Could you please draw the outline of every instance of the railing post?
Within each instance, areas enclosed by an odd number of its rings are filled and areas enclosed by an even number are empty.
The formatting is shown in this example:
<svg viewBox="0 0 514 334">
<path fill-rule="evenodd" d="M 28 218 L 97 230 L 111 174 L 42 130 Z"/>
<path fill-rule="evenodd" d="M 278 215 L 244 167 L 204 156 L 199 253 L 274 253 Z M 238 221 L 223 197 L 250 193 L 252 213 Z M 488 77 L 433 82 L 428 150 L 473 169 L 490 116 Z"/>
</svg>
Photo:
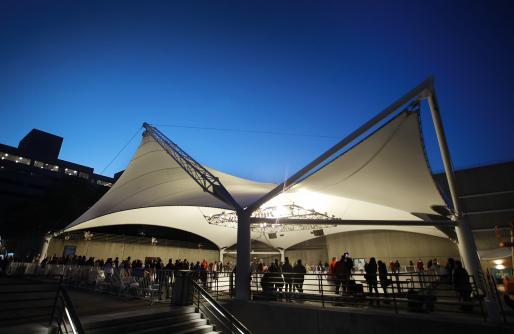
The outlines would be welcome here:
<svg viewBox="0 0 514 334">
<path fill-rule="evenodd" d="M 489 270 L 488 268 L 486 274 L 487 275 L 487 279 L 489 283 L 489 285 L 493 287 L 495 295 L 496 295 L 496 299 L 498 302 L 500 309 L 500 310 L 504 323 L 507 323 L 505 312 L 503 308 L 503 306 L 501 302 L 500 296 L 497 289 L 496 283 Z"/>
<path fill-rule="evenodd" d="M 229 293 L 231 298 L 235 297 L 234 296 L 234 278 L 235 274 L 234 272 L 230 272 L 229 277 L 230 277 L 229 282 Z"/>
<path fill-rule="evenodd" d="M 256 272 L 251 274 L 254 275 L 256 290 L 257 293 L 258 291 L 258 286 L 259 284 L 258 279 L 259 281 L 258 273 Z"/>
<path fill-rule="evenodd" d="M 196 291 L 197 289 L 197 309 L 199 313 L 200 311 L 200 290 L 197 286 Z"/>
<path fill-rule="evenodd" d="M 321 293 L 322 305 L 323 309 L 325 307 L 324 298 L 324 293 L 323 280 L 323 276 L 321 280 L 320 279 Z"/>
<path fill-rule="evenodd" d="M 61 275 L 59 282 L 55 296 L 53 306 L 52 311 L 50 315 L 50 319 L 49 326 L 51 326 L 55 312 L 58 298 L 59 296 L 60 291 L 61 287 L 62 277 Z"/>
<path fill-rule="evenodd" d="M 395 276 L 397 287 L 398 293 L 401 293 L 402 292 L 400 280 L 399 276 L 399 272 L 398 272 L 394 274 L 396 275 Z"/>
<path fill-rule="evenodd" d="M 391 284 L 392 291 L 392 295 L 393 301 L 395 312 L 397 315 L 398 311 L 396 299 L 394 285 L 395 284 Z M 391 281 L 392 283 L 392 278 Z"/>
<path fill-rule="evenodd" d="M 474 293 L 477 297 L 478 298 L 482 316 L 483 316 L 485 322 L 486 320 L 487 322 L 487 317 L 484 311 L 484 309 L 482 299 L 478 292 L 478 288 L 477 283 L 474 276 L 469 276 L 472 278 L 474 291 L 473 291 Z M 483 281 L 487 284 L 487 282 Z M 487 296 L 487 293 L 486 294 Z"/>
</svg>

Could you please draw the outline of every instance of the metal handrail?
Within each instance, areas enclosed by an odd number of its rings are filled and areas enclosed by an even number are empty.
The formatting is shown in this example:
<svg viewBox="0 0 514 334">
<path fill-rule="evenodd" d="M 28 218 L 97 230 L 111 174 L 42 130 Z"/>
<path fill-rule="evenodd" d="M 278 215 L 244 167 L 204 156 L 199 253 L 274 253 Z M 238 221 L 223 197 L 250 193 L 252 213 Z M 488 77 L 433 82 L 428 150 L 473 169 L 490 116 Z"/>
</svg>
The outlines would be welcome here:
<svg viewBox="0 0 514 334">
<path fill-rule="evenodd" d="M 494 291 L 494 295 L 499 306 L 501 315 L 502 315 L 503 321 L 505 323 L 507 323 L 507 320 L 504 308 L 500 299 L 500 295 L 497 288 L 496 283 L 493 281 L 495 280 L 491 273 L 489 269 L 487 269 L 486 275 L 487 279 L 486 282 L 488 287 Z"/>
<path fill-rule="evenodd" d="M 380 291 L 371 292 L 369 283 L 364 274 L 353 273 L 349 275 L 347 281 L 333 274 L 327 273 L 301 274 L 306 280 L 300 279 L 298 292 L 295 287 L 287 289 L 287 277 L 294 283 L 296 273 L 281 273 L 274 273 L 274 274 L 266 279 L 266 286 L 252 290 L 254 300 L 258 298 L 263 300 L 288 301 L 292 300 L 318 302 L 324 307 L 326 304 L 338 306 L 344 305 L 348 306 L 352 305 L 359 306 L 369 303 L 370 305 L 374 302 L 385 302 L 384 308 L 388 309 L 387 304 L 391 304 L 393 310 L 398 314 L 400 305 L 408 306 L 419 303 L 431 308 L 426 310 L 430 312 L 435 305 L 441 305 L 445 312 L 452 312 L 461 307 L 460 311 L 467 312 L 463 309 L 477 306 L 485 320 L 485 313 L 482 307 L 483 294 L 478 290 L 473 276 L 469 276 L 470 284 L 470 299 L 461 299 L 455 286 L 446 284 L 447 275 L 435 274 L 428 272 L 398 273 L 388 273 L 387 278 L 389 282 L 387 286 L 388 292 Z M 252 280 L 263 282 L 263 274 L 253 273 Z M 383 290 L 383 284 L 378 275 L 374 285 Z M 333 288 L 339 283 L 339 293 Z M 360 291 L 351 288 L 357 288 L 356 284 L 360 287 Z M 421 294 L 417 297 L 413 295 Z"/>
<path fill-rule="evenodd" d="M 0 285 L 10 287 L 9 291 L 1 291 L 8 297 L 1 300 L 6 303 L 17 302 L 17 304 L 8 308 L 7 313 L 10 317 L 2 317 L 2 321 L 12 320 L 20 318 L 11 311 L 42 310 L 36 315 L 40 318 L 47 318 L 49 326 L 54 327 L 58 333 L 63 333 L 84 334 L 84 330 L 76 313 L 71 300 L 63 285 L 63 274 L 57 275 L 53 274 L 47 275 L 27 274 L 24 266 L 17 266 L 16 270 L 10 272 L 9 275 L 12 279 L 6 282 L 2 282 Z M 48 305 L 31 305 L 30 302 L 44 302 L 48 302 Z M 26 299 L 18 297 L 20 293 L 29 294 Z M 13 298 L 9 298 L 12 293 Z M 30 286 L 27 290 L 26 286 Z"/>
<path fill-rule="evenodd" d="M 196 295 L 196 299 L 197 307 L 200 311 L 201 298 L 205 299 L 212 307 L 216 312 L 213 312 L 210 308 L 209 311 L 215 313 L 214 316 L 223 323 L 224 327 L 232 333 L 251 334 L 252 332 L 245 326 L 234 316 L 220 304 L 206 291 L 199 285 L 196 281 L 192 280 L 193 288 L 193 299 Z"/>
<path fill-rule="evenodd" d="M 364 307 L 368 304 L 381 303 L 381 309 L 398 313 L 404 311 L 419 302 L 423 307 L 423 311 L 470 313 L 477 314 L 477 310 L 486 320 L 486 313 L 483 307 L 483 291 L 478 290 L 474 276 L 468 276 L 472 294 L 462 299 L 455 286 L 450 284 L 451 278 L 447 273 L 433 270 L 419 272 L 411 271 L 394 272 L 388 273 L 388 282 L 387 293 L 383 290 L 382 281 L 377 279 L 378 292 L 369 292 L 370 285 L 364 274 L 359 269 L 350 274 L 351 285 L 341 283 L 339 294 L 335 289 L 336 275 L 319 271 L 304 274 L 305 282 L 298 284 L 300 291 L 295 285 L 292 292 L 288 291 L 285 283 L 283 288 L 269 289 L 262 285 L 263 273 L 252 273 L 251 295 L 253 299 L 285 301 L 308 302 L 320 303 L 322 307 L 331 306 L 351 306 Z M 135 269 L 116 268 L 110 278 L 105 277 L 101 267 L 70 265 L 46 265 L 44 270 L 23 267 L 16 269 L 18 264 L 14 264 L 12 272 L 23 273 L 46 273 L 51 274 L 62 273 L 64 285 L 104 292 L 112 294 L 145 299 L 151 302 L 166 302 L 173 298 L 176 270 L 147 269 L 144 276 L 135 274 Z M 234 295 L 234 273 L 230 271 L 203 272 L 193 271 L 191 277 L 216 300 L 231 299 Z M 279 275 L 286 281 L 286 277 L 293 276 L 290 280 L 295 278 L 296 273 L 283 272 Z M 279 286 L 281 281 L 271 282 L 266 283 Z"/>
<path fill-rule="evenodd" d="M 85 332 L 73 306 L 72 302 L 66 290 L 62 285 L 62 275 L 59 284 L 54 301 L 54 303 L 49 323 L 50 326 L 56 323 L 58 333 L 69 333 L 67 323 L 71 328 L 71 333 L 76 334 L 84 334 Z"/>
</svg>

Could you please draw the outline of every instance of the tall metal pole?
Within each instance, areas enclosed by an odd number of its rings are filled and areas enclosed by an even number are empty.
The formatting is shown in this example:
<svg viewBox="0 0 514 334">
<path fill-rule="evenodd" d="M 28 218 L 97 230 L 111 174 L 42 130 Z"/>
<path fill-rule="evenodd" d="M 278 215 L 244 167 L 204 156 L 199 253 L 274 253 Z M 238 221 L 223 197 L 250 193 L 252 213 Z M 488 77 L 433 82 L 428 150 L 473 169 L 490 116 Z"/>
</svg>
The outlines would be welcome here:
<svg viewBox="0 0 514 334">
<path fill-rule="evenodd" d="M 457 190 L 455 176 L 449 151 L 441 119 L 435 90 L 432 88 L 427 97 L 435 129 L 439 147 L 452 200 L 454 216 L 453 218 L 456 223 L 456 230 L 459 252 L 469 273 L 473 275 L 477 285 L 486 295 L 486 305 L 489 319 L 493 321 L 500 321 L 498 304 L 493 300 L 494 296 L 488 290 L 484 281 L 476 246 L 470 226 L 461 210 Z"/>
<path fill-rule="evenodd" d="M 219 262 L 221 263 L 222 269 L 223 267 L 224 255 L 225 249 L 226 248 L 221 248 L 219 252 Z"/>
<path fill-rule="evenodd" d="M 452 201 L 454 216 L 453 218 L 456 222 L 456 231 L 459 243 L 459 250 L 465 266 L 474 276 L 481 275 L 480 263 L 478 258 L 476 246 L 469 225 L 461 211 L 454 172 L 448 147 L 441 119 L 435 91 L 432 90 L 428 96 L 428 100 L 435 129 L 441 155 L 449 188 Z"/>
<path fill-rule="evenodd" d="M 428 100 L 433 121 L 439 146 L 439 147 L 443 162 L 446 176 L 448 183 L 453 206 L 454 212 L 457 217 L 460 217 L 461 215 L 460 205 L 458 197 L 455 179 L 454 172 L 448 147 L 440 115 L 435 91 L 433 89 L 428 96 Z"/>
<path fill-rule="evenodd" d="M 49 245 L 50 242 L 52 238 L 52 235 L 50 234 L 46 234 L 44 237 L 43 243 L 41 249 L 39 258 L 38 263 L 41 264 L 41 263 L 47 256 Z"/>
<path fill-rule="evenodd" d="M 235 281 L 236 295 L 236 299 L 246 301 L 250 298 L 250 265 L 251 237 L 250 218 L 251 212 L 247 210 L 241 210 L 237 212 L 238 219 L 237 238 L 237 250 L 236 273 Z"/>
</svg>

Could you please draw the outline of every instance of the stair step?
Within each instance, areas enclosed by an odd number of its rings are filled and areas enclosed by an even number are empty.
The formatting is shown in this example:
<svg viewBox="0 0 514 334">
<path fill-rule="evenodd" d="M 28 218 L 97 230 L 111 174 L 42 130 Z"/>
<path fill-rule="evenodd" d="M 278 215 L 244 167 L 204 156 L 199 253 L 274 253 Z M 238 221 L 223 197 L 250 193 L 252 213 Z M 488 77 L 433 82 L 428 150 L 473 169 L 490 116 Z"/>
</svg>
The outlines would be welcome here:
<svg viewBox="0 0 514 334">
<path fill-rule="evenodd" d="M 0 305 L 0 313 L 5 315 L 5 312 L 17 311 L 35 309 L 49 308 L 51 310 L 54 304 L 54 299 L 44 299 L 40 300 L 36 300 L 28 302 L 23 302 L 23 301 L 1 304 Z"/>
<path fill-rule="evenodd" d="M 185 315 L 194 313 L 194 308 L 190 307 L 178 308 L 163 307 L 162 309 L 152 309 L 132 311 L 108 314 L 83 317 L 81 321 L 84 329 L 92 329 L 102 327 L 109 327 L 117 325 L 124 325 L 128 321 L 132 323 L 143 321 L 149 321 L 155 319 L 159 319 Z"/>
<path fill-rule="evenodd" d="M 44 314 L 30 315 L 29 316 L 22 314 L 15 316 L 11 318 L 1 318 L 0 321 L 2 327 L 7 326 L 12 326 L 21 325 L 29 323 L 45 323 L 47 324 L 50 318 L 50 316 L 46 311 Z"/>
<path fill-rule="evenodd" d="M 190 313 L 190 314 L 171 316 L 173 317 L 166 317 L 148 320 L 140 320 L 136 322 L 131 319 L 127 319 L 123 324 L 114 325 L 110 326 L 106 326 L 90 329 L 88 330 L 88 334 L 97 334 L 111 332 L 122 332 L 126 333 L 140 330 L 144 330 L 150 328 L 157 328 L 164 327 L 172 325 L 172 326 L 186 323 L 190 323 L 194 320 L 201 319 L 201 315 L 198 313 Z"/>
<path fill-rule="evenodd" d="M 2 295 L 0 295 L 0 303 L 6 303 L 27 302 L 43 299 L 51 299 L 52 301 L 55 299 L 56 293 L 55 291 L 49 293 L 27 294 Z"/>
<path fill-rule="evenodd" d="M 161 334 L 168 333 L 204 333 L 204 331 L 194 332 L 196 331 L 189 332 L 190 330 L 199 328 L 202 329 L 209 327 L 211 332 L 213 327 L 213 326 L 207 324 L 207 320 L 202 318 L 194 319 L 189 321 L 157 327 L 142 329 L 142 330 L 126 332 L 124 333 L 137 334 L 158 334 L 163 333 Z"/>
<path fill-rule="evenodd" d="M 179 332 L 173 333 L 176 334 L 201 334 L 208 333 L 213 331 L 213 325 L 204 325 L 200 326 L 192 328 Z"/>
</svg>

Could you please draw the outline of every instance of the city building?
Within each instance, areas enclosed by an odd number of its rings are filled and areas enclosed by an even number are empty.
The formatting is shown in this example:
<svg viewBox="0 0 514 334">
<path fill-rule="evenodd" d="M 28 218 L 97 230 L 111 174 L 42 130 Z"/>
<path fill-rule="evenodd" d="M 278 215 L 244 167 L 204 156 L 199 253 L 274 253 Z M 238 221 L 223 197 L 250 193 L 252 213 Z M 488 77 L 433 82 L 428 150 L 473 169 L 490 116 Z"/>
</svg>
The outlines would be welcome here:
<svg viewBox="0 0 514 334">
<path fill-rule="evenodd" d="M 92 168 L 58 158 L 64 138 L 34 128 L 20 141 L 18 147 L 0 144 L 0 234 L 7 251 L 12 252 L 21 257 L 32 256 L 39 249 L 43 235 L 48 231 L 62 228 L 71 220 L 77 217 L 108 190 L 114 182 L 114 178 L 95 174 Z"/>
</svg>

